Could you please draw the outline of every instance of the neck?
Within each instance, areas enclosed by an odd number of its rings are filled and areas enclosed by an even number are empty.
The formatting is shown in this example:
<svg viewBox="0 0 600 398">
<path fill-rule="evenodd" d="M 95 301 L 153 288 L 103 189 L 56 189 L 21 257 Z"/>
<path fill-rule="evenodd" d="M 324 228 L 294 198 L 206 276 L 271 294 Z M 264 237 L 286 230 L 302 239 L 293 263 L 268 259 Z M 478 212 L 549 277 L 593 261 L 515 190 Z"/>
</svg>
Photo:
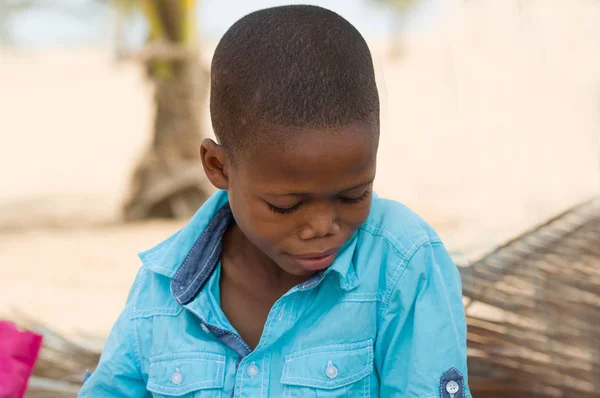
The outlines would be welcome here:
<svg viewBox="0 0 600 398">
<path fill-rule="evenodd" d="M 222 262 L 222 270 L 223 276 L 235 282 L 246 284 L 251 284 L 257 289 L 263 289 L 283 291 L 282 294 L 294 286 L 307 280 L 307 278 L 303 278 L 288 274 L 284 271 L 270 258 L 261 250 L 252 243 L 243 233 L 235 223 L 226 232 L 223 238 L 223 247 L 221 256 Z"/>
</svg>

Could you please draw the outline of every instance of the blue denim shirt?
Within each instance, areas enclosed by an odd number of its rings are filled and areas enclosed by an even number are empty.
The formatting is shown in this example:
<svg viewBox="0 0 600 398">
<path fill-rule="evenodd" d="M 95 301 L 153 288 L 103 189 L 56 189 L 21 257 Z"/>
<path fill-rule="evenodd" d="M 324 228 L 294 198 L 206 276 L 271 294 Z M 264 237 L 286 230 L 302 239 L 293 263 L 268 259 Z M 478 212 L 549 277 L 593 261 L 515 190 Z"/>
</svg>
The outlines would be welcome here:
<svg viewBox="0 0 600 398">
<path fill-rule="evenodd" d="M 109 337 L 97 368 L 80 391 L 79 397 L 174 397 L 376 397 L 459 398 L 470 397 L 467 382 L 466 325 L 458 271 L 436 233 L 414 213 L 399 203 L 374 197 L 369 217 L 342 249 L 332 266 L 289 291 L 274 304 L 269 314 L 258 346 L 252 351 L 236 332 L 221 310 L 219 289 L 221 240 L 224 232 L 233 220 L 225 191 L 219 191 L 204 205 L 184 228 L 152 249 L 140 254 L 143 263 L 123 311 Z"/>
</svg>

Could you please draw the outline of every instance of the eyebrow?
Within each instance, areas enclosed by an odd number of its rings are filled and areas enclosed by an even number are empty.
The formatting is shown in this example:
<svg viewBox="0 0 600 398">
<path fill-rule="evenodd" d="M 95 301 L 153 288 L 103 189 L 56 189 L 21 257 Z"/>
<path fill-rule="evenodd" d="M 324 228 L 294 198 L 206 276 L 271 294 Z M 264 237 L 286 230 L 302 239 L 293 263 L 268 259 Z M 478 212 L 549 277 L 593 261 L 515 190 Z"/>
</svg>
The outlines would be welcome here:
<svg viewBox="0 0 600 398">
<path fill-rule="evenodd" d="M 271 195 L 276 196 L 293 196 L 304 197 L 312 195 L 310 194 L 312 193 L 295 192 L 292 192 L 288 193 L 274 193 Z M 372 184 L 374 181 L 374 179 L 357 185 L 347 188 L 342 191 L 339 192 L 341 193 L 351 191 L 358 188 Z"/>
</svg>

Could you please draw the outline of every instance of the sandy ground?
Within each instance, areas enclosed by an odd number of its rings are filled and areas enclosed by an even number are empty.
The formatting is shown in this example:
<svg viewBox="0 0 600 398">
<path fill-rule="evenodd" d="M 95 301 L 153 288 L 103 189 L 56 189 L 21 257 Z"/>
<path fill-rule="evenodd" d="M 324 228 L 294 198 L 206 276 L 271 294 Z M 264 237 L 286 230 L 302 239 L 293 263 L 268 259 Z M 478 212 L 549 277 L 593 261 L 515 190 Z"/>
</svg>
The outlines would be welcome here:
<svg viewBox="0 0 600 398">
<path fill-rule="evenodd" d="M 36 229 L 16 234 L 0 236 L 0 257 L 3 265 L 2 278 L 2 292 L 0 296 L 0 308 L 14 313 L 20 313 L 37 318 L 58 326 L 63 333 L 85 333 L 100 336 L 106 335 L 125 299 L 140 263 L 135 253 L 150 247 L 151 242 L 157 242 L 180 227 L 177 223 L 157 223 L 128 226 L 109 226 L 98 228 L 58 230 Z"/>
<path fill-rule="evenodd" d="M 378 194 L 406 202 L 437 227 L 450 246 L 474 257 L 503 240 L 600 191 L 598 94 L 600 72 L 600 6 L 593 2 L 547 2 L 534 1 L 518 15 L 509 2 L 480 1 L 456 13 L 447 24 L 428 36 L 407 40 L 402 60 L 387 58 L 385 43 L 372 43 L 382 102 L 382 131 L 376 187 Z M 179 228 L 182 223 L 170 222 L 122 226 L 115 223 L 133 164 L 148 141 L 152 114 L 151 89 L 135 64 L 115 64 L 105 49 L 54 49 L 41 52 L 0 51 L 0 317 L 8 316 L 14 310 L 24 311 L 70 334 L 83 333 L 105 337 L 122 306 L 139 263 L 136 253 L 152 246 Z"/>
</svg>

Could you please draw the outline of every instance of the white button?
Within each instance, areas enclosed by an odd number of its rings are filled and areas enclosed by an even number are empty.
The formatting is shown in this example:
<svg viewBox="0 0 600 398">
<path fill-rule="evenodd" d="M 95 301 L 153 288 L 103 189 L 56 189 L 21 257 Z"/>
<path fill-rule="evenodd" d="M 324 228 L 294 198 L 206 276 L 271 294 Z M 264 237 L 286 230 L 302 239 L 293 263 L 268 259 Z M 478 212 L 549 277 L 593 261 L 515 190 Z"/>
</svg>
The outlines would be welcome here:
<svg viewBox="0 0 600 398">
<path fill-rule="evenodd" d="M 259 370 L 257 366 L 253 363 L 247 368 L 247 374 L 252 378 L 256 377 L 259 373 Z"/>
<path fill-rule="evenodd" d="M 326 369 L 326 375 L 331 379 L 333 379 L 337 377 L 339 373 L 337 368 L 333 365 L 331 361 L 330 360 Z"/>
<path fill-rule="evenodd" d="M 177 368 L 175 373 L 173 373 L 171 381 L 176 385 L 180 385 L 182 382 L 182 375 L 180 372 L 178 368 Z"/>
<path fill-rule="evenodd" d="M 459 386 L 457 382 L 453 380 L 450 380 L 446 385 L 446 389 L 448 393 L 452 394 L 452 395 L 457 393 L 459 390 Z"/>
<path fill-rule="evenodd" d="M 201 325 L 202 330 L 207 333 L 210 333 L 210 331 L 207 326 L 203 323 Z"/>
</svg>

